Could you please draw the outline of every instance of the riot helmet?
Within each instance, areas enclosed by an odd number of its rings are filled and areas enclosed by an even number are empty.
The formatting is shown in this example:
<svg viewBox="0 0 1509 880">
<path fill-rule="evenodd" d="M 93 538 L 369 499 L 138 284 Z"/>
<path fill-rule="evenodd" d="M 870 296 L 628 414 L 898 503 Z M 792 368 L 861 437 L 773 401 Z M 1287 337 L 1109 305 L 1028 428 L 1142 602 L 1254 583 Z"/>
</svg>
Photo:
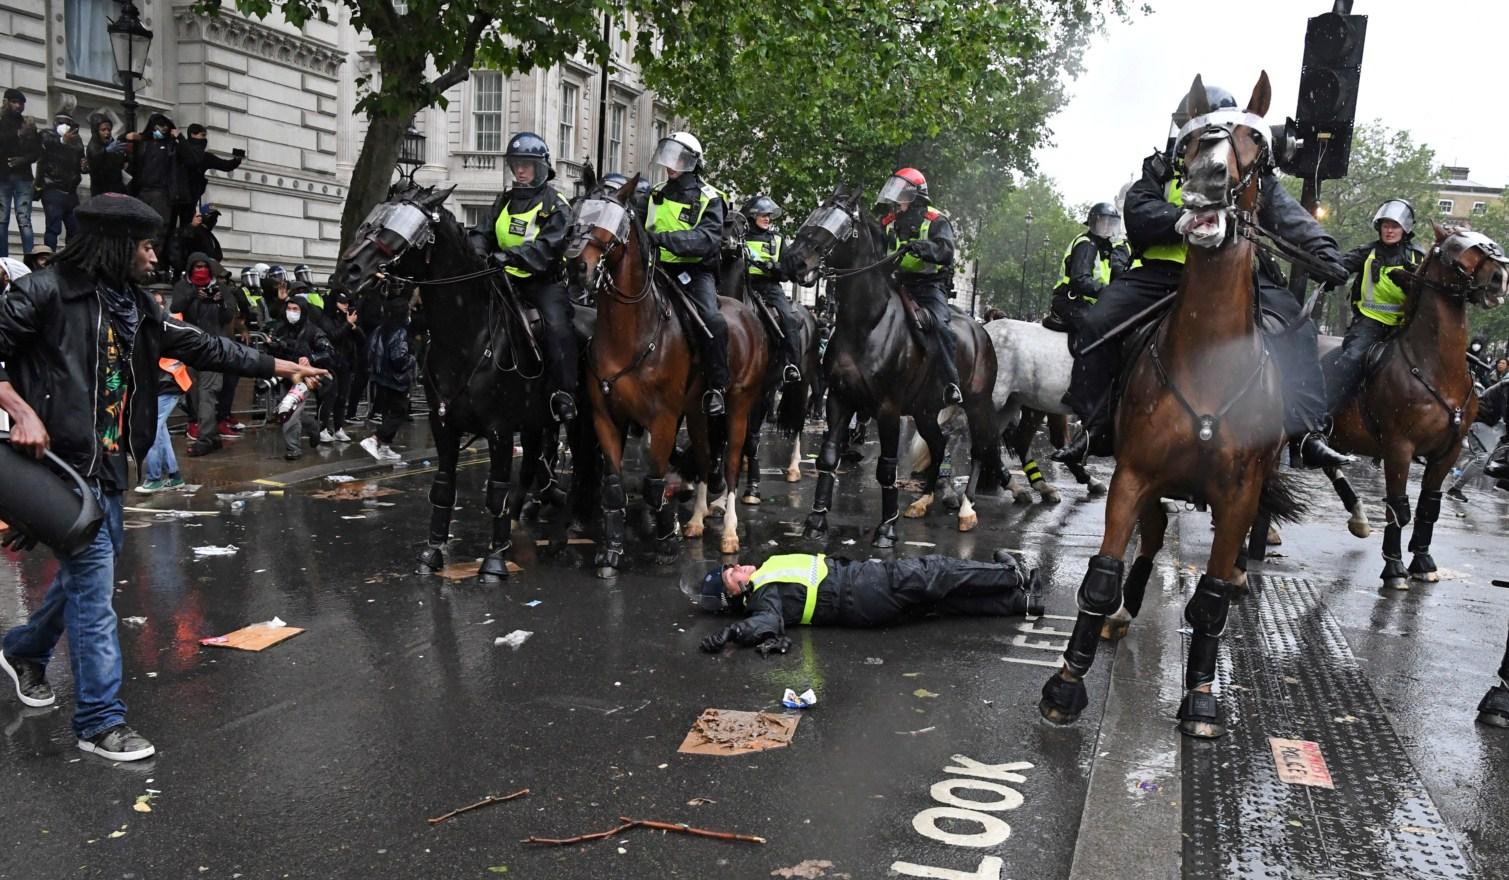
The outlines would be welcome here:
<svg viewBox="0 0 1509 880">
<path fill-rule="evenodd" d="M 1412 235 L 1414 223 L 1414 209 L 1409 201 L 1395 198 L 1385 201 L 1377 210 L 1372 220 L 1372 225 L 1376 231 L 1381 231 L 1381 223 L 1385 220 L 1390 220 L 1400 225 L 1406 238 Z"/>
<path fill-rule="evenodd" d="M 298 264 L 295 268 L 293 273 L 296 280 L 303 283 L 312 285 L 313 281 L 312 270 L 305 264 Z"/>
<path fill-rule="evenodd" d="M 1093 205 L 1089 210 L 1085 223 L 1090 235 L 1107 240 L 1113 239 L 1119 231 L 1121 218 L 1119 213 L 1114 205 L 1108 202 L 1100 202 Z"/>
<path fill-rule="evenodd" d="M 615 192 L 623 187 L 629 182 L 629 178 L 621 172 L 610 172 L 599 178 L 596 187 L 600 191 Z"/>
<path fill-rule="evenodd" d="M 257 265 L 243 267 L 241 274 L 241 280 L 243 287 L 254 292 L 260 289 L 262 275 Z"/>
<path fill-rule="evenodd" d="M 773 220 L 779 219 L 783 212 L 779 205 L 767 195 L 757 194 L 744 205 L 742 213 L 752 220 L 759 215 L 768 215 Z"/>
<path fill-rule="evenodd" d="M 877 204 L 898 209 L 919 199 L 925 201 L 929 198 L 928 184 L 924 175 L 918 169 L 907 167 L 896 170 L 882 187 L 877 197 Z"/>
<path fill-rule="evenodd" d="M 701 164 L 703 157 L 703 149 L 699 140 L 689 132 L 677 131 L 661 139 L 650 161 L 651 167 L 660 166 L 678 173 L 694 172 Z"/>
<path fill-rule="evenodd" d="M 280 265 L 272 265 L 264 274 L 265 277 L 276 282 L 282 282 L 286 280 L 287 276 L 286 270 Z"/>
<path fill-rule="evenodd" d="M 543 184 L 552 176 L 549 150 L 544 140 L 538 135 L 532 132 L 520 132 L 512 137 L 507 144 L 505 159 L 516 186 L 523 188 L 533 188 Z"/>
</svg>

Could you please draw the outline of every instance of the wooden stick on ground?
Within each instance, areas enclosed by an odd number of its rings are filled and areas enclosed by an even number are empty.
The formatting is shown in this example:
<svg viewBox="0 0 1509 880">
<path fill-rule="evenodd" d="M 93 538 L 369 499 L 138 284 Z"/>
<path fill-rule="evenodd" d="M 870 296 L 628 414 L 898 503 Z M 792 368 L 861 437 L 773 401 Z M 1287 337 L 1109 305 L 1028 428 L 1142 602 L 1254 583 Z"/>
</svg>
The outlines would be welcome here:
<svg viewBox="0 0 1509 880">
<path fill-rule="evenodd" d="M 610 830 L 557 839 L 531 836 L 522 843 L 554 846 L 567 845 L 610 838 L 635 828 L 644 828 L 669 832 L 683 833 L 708 838 L 758 844 L 763 844 L 768 841 L 762 837 L 697 828 L 681 823 L 672 823 L 655 820 L 634 819 L 620 816 L 622 824 Z"/>
<path fill-rule="evenodd" d="M 526 788 L 504 796 L 498 796 L 490 795 L 477 802 L 459 808 L 437 817 L 427 819 L 430 825 L 435 826 L 459 815 L 486 806 L 518 798 L 530 794 L 530 789 Z"/>
</svg>

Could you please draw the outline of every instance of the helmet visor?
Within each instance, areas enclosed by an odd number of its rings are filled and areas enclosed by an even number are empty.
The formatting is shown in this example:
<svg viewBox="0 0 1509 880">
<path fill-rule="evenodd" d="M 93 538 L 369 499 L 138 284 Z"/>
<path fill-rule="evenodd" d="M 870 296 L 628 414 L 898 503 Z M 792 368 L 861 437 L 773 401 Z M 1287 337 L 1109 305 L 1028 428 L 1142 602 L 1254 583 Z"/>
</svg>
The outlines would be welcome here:
<svg viewBox="0 0 1509 880">
<path fill-rule="evenodd" d="M 916 192 L 916 186 L 903 178 L 896 176 L 891 176 L 880 191 L 877 197 L 877 203 L 891 205 L 901 205 L 903 197 L 909 201 L 915 198 Z"/>
<path fill-rule="evenodd" d="M 512 180 L 516 185 L 528 187 L 544 183 L 548 177 L 549 169 L 548 163 L 543 158 L 523 156 L 511 156 L 506 159 Z"/>
<path fill-rule="evenodd" d="M 384 229 L 395 234 L 411 245 L 419 243 L 422 233 L 429 228 L 429 218 L 424 211 L 412 204 L 405 203 L 394 206 L 392 213 L 385 220 Z"/>
<path fill-rule="evenodd" d="M 583 232 L 596 229 L 602 229 L 612 234 L 617 241 L 624 241 L 627 236 L 629 222 L 627 209 L 619 203 L 607 199 L 589 198 L 579 204 L 572 224 L 573 228 Z"/>
<path fill-rule="evenodd" d="M 1105 239 L 1115 238 L 1120 228 L 1120 217 L 1116 215 L 1102 215 L 1095 215 L 1090 218 L 1089 229 L 1090 234 Z"/>
<path fill-rule="evenodd" d="M 666 138 L 661 140 L 650 160 L 651 167 L 660 166 L 678 172 L 689 172 L 695 169 L 700 156 L 681 143 L 670 138 Z"/>
<path fill-rule="evenodd" d="M 822 231 L 836 240 L 844 238 L 852 226 L 853 220 L 848 214 L 835 206 L 823 206 L 815 210 L 802 225 L 804 229 L 809 228 Z"/>
<path fill-rule="evenodd" d="M 294 270 L 295 279 L 301 282 L 312 284 L 313 280 L 312 272 L 307 266 L 301 265 Z"/>
</svg>

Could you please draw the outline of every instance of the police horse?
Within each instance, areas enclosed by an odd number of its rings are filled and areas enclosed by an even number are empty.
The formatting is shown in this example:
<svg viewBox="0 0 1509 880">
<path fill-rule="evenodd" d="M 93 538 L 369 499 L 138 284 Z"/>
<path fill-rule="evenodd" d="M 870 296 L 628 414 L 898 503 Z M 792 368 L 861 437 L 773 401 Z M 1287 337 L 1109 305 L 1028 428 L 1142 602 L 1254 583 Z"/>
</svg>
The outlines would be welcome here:
<svg viewBox="0 0 1509 880">
<path fill-rule="evenodd" d="M 464 229 L 443 205 L 453 189 L 405 187 L 371 211 L 337 265 L 333 278 L 336 288 L 364 294 L 368 303 L 381 296 L 385 280 L 395 280 L 406 289 L 417 286 L 429 333 L 422 370 L 438 463 L 429 494 L 432 507 L 427 544 L 418 559 L 421 572 L 441 569 L 456 498 L 456 473 L 463 440 L 482 436 L 488 440 L 489 466 L 484 505 L 492 522 L 489 550 L 477 572 L 482 583 L 500 583 L 508 577 L 505 556 L 511 546 L 511 524 L 518 518 L 530 489 L 538 487 L 541 498 L 558 493 L 551 464 L 559 429 L 546 403 L 549 392 L 540 361 L 527 341 L 526 317 L 508 289 L 507 276 L 473 249 Z M 573 458 L 573 510 L 578 519 L 588 519 L 597 451 L 590 431 L 581 430 L 569 431 Z M 511 480 L 514 432 L 519 432 L 524 456 L 517 485 Z M 578 307 L 575 330 L 583 339 L 590 334 L 593 311 Z"/>
<path fill-rule="evenodd" d="M 1136 615 L 1168 522 L 1161 498 L 1182 498 L 1209 505 L 1216 526 L 1209 559 L 1184 613 L 1192 632 L 1179 717 L 1179 731 L 1195 738 L 1217 738 L 1226 732 L 1224 717 L 1213 689 L 1219 639 L 1225 627 L 1244 537 L 1261 511 L 1277 519 L 1293 517 L 1303 506 L 1275 471 L 1285 442 L 1282 390 L 1277 366 L 1269 356 L 1260 325 L 1254 274 L 1254 245 L 1237 227 L 1257 208 L 1260 176 L 1272 160 L 1263 119 L 1272 97 L 1269 79 L 1262 73 L 1245 111 L 1225 110 L 1212 113 L 1202 80 L 1196 76 L 1188 101 L 1190 122 L 1173 153 L 1184 165 L 1183 203 L 1201 240 L 1226 230 L 1213 247 L 1191 246 L 1171 313 L 1147 332 L 1131 338 L 1125 386 L 1116 413 L 1116 464 L 1107 499 L 1105 530 L 1099 554 L 1092 557 L 1078 594 L 1078 615 L 1060 668 L 1046 681 L 1038 709 L 1050 723 L 1071 724 L 1089 704 L 1085 684 L 1106 620 L 1112 615 Z M 1140 526 L 1141 546 L 1123 591 L 1123 556 L 1135 526 Z"/>
<path fill-rule="evenodd" d="M 1470 302 L 1488 310 L 1501 305 L 1509 280 L 1504 249 L 1483 234 L 1465 229 L 1445 229 L 1434 224 L 1435 242 L 1427 257 L 1414 272 L 1397 267 L 1389 275 L 1406 292 L 1405 317 L 1399 330 L 1369 354 L 1373 368 L 1361 389 L 1334 412 L 1333 446 L 1340 451 L 1382 460 L 1384 466 L 1386 519 L 1381 577 L 1385 588 L 1407 589 L 1410 578 L 1433 583 L 1439 579 L 1430 548 L 1441 505 L 1441 485 L 1458 458 L 1464 438 L 1476 415 L 1478 402 L 1466 359 L 1468 339 L 1467 306 Z M 1350 514 L 1349 528 L 1356 537 L 1367 538 L 1371 528 L 1355 491 L 1337 468 L 1325 471 Z M 1409 547 L 1412 559 L 1407 571 L 1402 563 L 1401 536 L 1411 517 L 1407 489 L 1410 464 L 1417 458 L 1425 464 Z M 1336 337 L 1324 337 L 1322 347 L 1340 345 Z"/>
<path fill-rule="evenodd" d="M 916 338 L 891 269 L 894 255 L 888 254 L 880 224 L 861 207 L 861 191 L 840 186 L 803 224 L 781 258 L 784 272 L 810 285 L 822 271 L 830 274 L 837 302 L 837 320 L 823 360 L 827 385 L 826 430 L 817 465 L 818 478 L 813 505 L 803 529 L 807 537 L 825 536 L 839 458 L 852 415 L 876 419 L 881 447 L 876 472 L 882 499 L 881 520 L 871 536 L 875 547 L 893 547 L 897 541 L 898 493 L 896 478 L 901 417 L 911 416 L 928 447 L 930 460 L 924 479 L 924 493 L 907 508 L 908 517 L 924 516 L 938 496 L 938 476 L 946 441 L 937 419 L 944 404 L 942 379 L 932 364 L 934 347 Z M 970 531 L 979 523 L 972 498 L 984 468 L 1006 480 L 991 395 L 996 376 L 996 354 L 982 326 L 954 309 L 949 329 L 957 338 L 956 359 L 970 429 L 972 472 L 958 514 L 958 530 Z"/>
<path fill-rule="evenodd" d="M 600 192 L 576 205 L 567 257 L 574 284 L 595 294 L 599 318 L 587 354 L 592 424 L 606 460 L 602 484 L 603 540 L 595 559 L 598 577 L 613 578 L 619 570 L 624 549 L 627 502 L 621 475 L 625 435 L 631 423 L 644 428 L 650 440 L 643 496 L 653 515 L 656 550 L 662 559 L 673 555 L 678 534 L 676 507 L 668 501 L 666 473 L 682 418 L 686 420 L 699 480 L 694 511 L 684 530 L 685 537 L 702 536 L 708 508 L 708 485 L 721 456 L 724 488 L 721 552 L 728 555 L 739 551 L 736 504 L 732 503 L 746 432 L 766 375 L 767 351 L 758 319 L 748 305 L 722 296 L 719 305 L 728 325 L 730 377 L 722 448 L 713 441 L 714 426 L 701 408 L 704 384 L 689 334 L 701 329 L 684 323 L 672 301 L 677 294 L 660 268 L 641 220 L 629 206 L 638 176 L 613 193 Z"/>
</svg>

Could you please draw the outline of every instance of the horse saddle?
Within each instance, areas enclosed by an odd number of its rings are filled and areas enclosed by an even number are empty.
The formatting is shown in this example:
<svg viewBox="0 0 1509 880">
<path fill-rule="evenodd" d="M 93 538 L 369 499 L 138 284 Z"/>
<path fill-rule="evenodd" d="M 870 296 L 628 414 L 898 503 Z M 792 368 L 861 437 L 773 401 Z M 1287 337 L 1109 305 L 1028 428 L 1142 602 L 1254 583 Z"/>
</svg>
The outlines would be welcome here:
<svg viewBox="0 0 1509 880">
<path fill-rule="evenodd" d="M 671 310 L 680 322 L 688 339 L 709 337 L 711 333 L 702 319 L 689 291 L 690 277 L 683 271 L 673 271 L 674 267 L 668 268 L 663 264 L 656 264 L 655 271 L 669 294 L 667 298 L 673 306 Z M 700 346 L 694 344 L 692 348 L 694 352 L 700 351 Z M 688 281 L 682 282 L 683 274 L 687 276 Z"/>
</svg>

